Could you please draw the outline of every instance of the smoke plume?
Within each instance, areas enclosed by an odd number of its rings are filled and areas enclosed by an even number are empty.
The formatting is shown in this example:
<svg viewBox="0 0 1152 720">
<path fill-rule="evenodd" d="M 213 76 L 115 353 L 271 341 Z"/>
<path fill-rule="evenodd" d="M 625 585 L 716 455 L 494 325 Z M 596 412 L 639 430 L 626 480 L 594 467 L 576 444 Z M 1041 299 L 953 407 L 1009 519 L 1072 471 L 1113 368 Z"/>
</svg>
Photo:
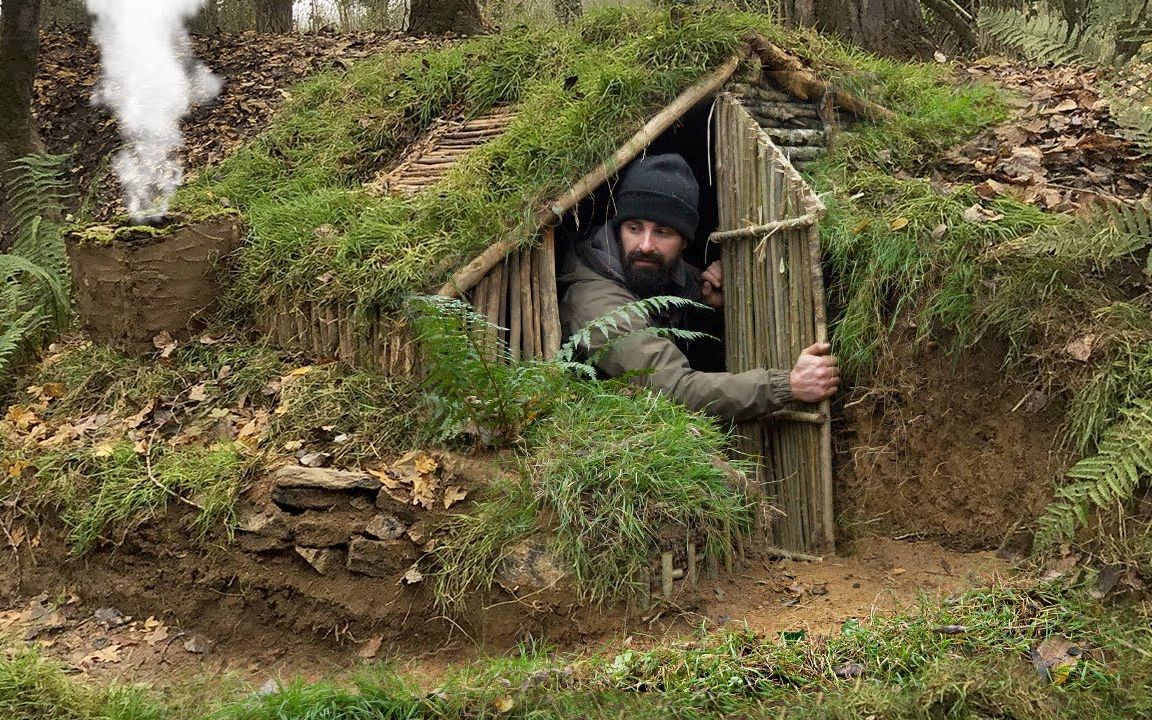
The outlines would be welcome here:
<svg viewBox="0 0 1152 720">
<path fill-rule="evenodd" d="M 125 204 L 135 222 L 148 222 L 164 217 L 172 195 L 183 180 L 183 165 L 178 153 L 182 145 L 180 122 L 194 105 L 208 101 L 218 93 L 222 82 L 193 57 L 185 22 L 194 15 L 204 0 L 86 0 L 87 9 L 94 17 L 93 36 L 101 50 L 102 78 L 92 98 L 94 103 L 105 105 L 115 113 L 124 145 L 114 158 L 113 168 L 125 191 Z"/>
</svg>

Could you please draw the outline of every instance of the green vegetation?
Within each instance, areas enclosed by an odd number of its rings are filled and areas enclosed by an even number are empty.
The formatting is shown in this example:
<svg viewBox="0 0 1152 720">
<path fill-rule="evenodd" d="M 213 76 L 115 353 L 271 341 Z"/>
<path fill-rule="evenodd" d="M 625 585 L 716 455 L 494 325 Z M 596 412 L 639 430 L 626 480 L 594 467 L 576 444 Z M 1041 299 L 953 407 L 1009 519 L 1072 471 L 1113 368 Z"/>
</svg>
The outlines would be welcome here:
<svg viewBox="0 0 1152 720">
<path fill-rule="evenodd" d="M 129 531 L 174 504 L 187 510 L 190 531 L 200 538 L 218 530 L 229 534 L 235 522 L 237 498 L 267 454 L 289 452 L 292 447 L 326 452 L 344 462 L 377 462 L 409 444 L 412 437 L 413 390 L 410 383 L 393 382 L 336 364 L 304 366 L 265 347 L 205 336 L 212 344 L 196 342 L 176 349 L 169 357 L 130 357 L 106 346 L 72 345 L 43 359 L 15 384 L 24 394 L 14 397 L 0 426 L 0 498 L 20 512 L 40 514 L 49 508 L 66 524 L 72 553 L 82 554 L 101 542 L 118 543 Z"/>
<path fill-rule="evenodd" d="M 21 356 L 37 349 L 48 338 L 63 328 L 70 318 L 69 273 L 61 227 L 59 221 L 68 186 L 60 177 L 64 158 L 60 156 L 32 155 L 14 161 L 9 168 L 0 168 L 8 174 L 8 201 L 12 227 L 16 229 L 14 242 L 8 252 L 0 254 L 0 390 L 9 383 L 12 366 Z"/>
<path fill-rule="evenodd" d="M 409 312 L 426 358 L 431 427 L 442 440 L 467 432 L 486 445 L 517 447 L 524 467 L 519 478 L 497 480 L 467 515 L 459 516 L 449 528 L 449 537 L 434 550 L 435 601 L 448 611 L 461 611 L 472 592 L 490 590 L 502 561 L 517 544 L 538 533 L 546 535 L 553 555 L 569 572 L 582 599 L 596 604 L 635 596 L 661 538 L 695 539 L 702 550 L 717 555 L 730 551 L 731 534 L 750 531 L 755 514 L 744 492 L 744 465 L 723 463 L 729 443 L 727 435 L 708 417 L 691 412 L 664 397 L 637 390 L 622 383 L 600 384 L 591 367 L 571 360 L 578 342 L 609 326 L 625 326 L 632 313 L 650 313 L 683 302 L 671 297 L 637 302 L 592 323 L 563 349 L 558 361 L 514 363 L 498 354 L 495 329 L 461 301 L 430 296 L 413 298 Z"/>
<path fill-rule="evenodd" d="M 637 8 L 590 10 L 575 28 L 520 28 L 426 53 L 372 59 L 341 73 L 320 74 L 292 92 L 294 97 L 265 134 L 184 189 L 176 205 L 188 212 L 223 201 L 244 211 L 252 234 L 240 255 L 240 277 L 227 303 L 241 317 L 277 298 L 340 299 L 366 312 L 398 310 L 405 295 L 433 290 L 460 264 L 507 233 L 529 239 L 532 213 L 606 158 L 657 109 L 736 52 L 747 33 L 758 32 L 804 50 L 823 75 L 907 112 L 908 149 L 964 134 L 980 116 L 965 115 L 989 97 L 988 89 L 955 94 L 940 84 L 944 72 L 874 59 L 810 33 L 777 29 L 766 16 L 709 10 L 673 20 L 669 10 Z M 397 162 L 405 149 L 440 117 L 473 117 L 506 103 L 516 105 L 520 113 L 505 134 L 475 150 L 441 182 L 414 197 L 374 196 L 362 185 Z"/>
<path fill-rule="evenodd" d="M 67 680 L 60 670 L 26 651 L 0 656 L 0 711 L 17 720 L 163 720 L 174 717 L 219 720 L 298 720 L 328 718 L 571 718 L 740 717 L 864 719 L 870 717 L 907 718 L 1130 718 L 1152 712 L 1152 640 L 1146 616 L 1106 608 L 1080 593 L 1043 584 L 1028 583 L 974 591 L 941 605 L 924 603 L 890 616 L 847 621 L 836 635 L 825 638 L 795 633 L 778 640 L 739 630 L 703 635 L 694 641 L 604 656 L 569 657 L 526 646 L 518 656 L 484 661 L 441 677 L 434 692 L 384 666 L 367 666 L 349 682 L 291 683 L 270 694 L 223 696 L 207 708 L 177 709 L 140 689 L 97 689 Z M 1055 649 L 1075 645 L 1071 654 Z"/>
</svg>

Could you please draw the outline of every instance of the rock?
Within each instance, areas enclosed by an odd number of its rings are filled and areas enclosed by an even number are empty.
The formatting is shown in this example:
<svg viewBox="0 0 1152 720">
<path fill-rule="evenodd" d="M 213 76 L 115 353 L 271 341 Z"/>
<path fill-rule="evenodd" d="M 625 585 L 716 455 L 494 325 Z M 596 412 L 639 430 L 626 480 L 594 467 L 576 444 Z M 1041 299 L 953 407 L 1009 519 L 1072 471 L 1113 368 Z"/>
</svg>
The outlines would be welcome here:
<svg viewBox="0 0 1152 720">
<path fill-rule="evenodd" d="M 241 514 L 236 528 L 239 532 L 236 537 L 236 543 L 241 550 L 247 552 L 264 552 L 289 548 L 292 533 L 289 523 L 290 516 L 278 509 L 261 510 L 251 509 Z"/>
<path fill-rule="evenodd" d="M 352 538 L 348 551 L 347 567 L 349 571 L 374 577 L 388 577 L 399 574 L 406 570 L 416 558 L 418 554 L 412 544 L 404 540 L 374 540 L 362 537 Z"/>
<path fill-rule="evenodd" d="M 378 491 L 382 485 L 378 479 L 367 473 L 324 468 L 313 468 L 288 465 L 284 465 L 273 471 L 271 476 L 276 488 L 303 488 L 333 491 Z"/>
<path fill-rule="evenodd" d="M 297 546 L 294 551 L 307 562 L 315 570 L 322 575 L 330 574 L 343 565 L 343 551 L 336 548 L 310 548 Z"/>
<path fill-rule="evenodd" d="M 413 543 L 422 544 L 428 535 L 428 529 L 426 523 L 419 521 L 414 523 L 407 529 L 406 533 L 408 537 Z"/>
<path fill-rule="evenodd" d="M 295 525 L 294 536 L 296 545 L 312 548 L 321 548 L 348 544 L 352 531 L 348 517 L 324 513 L 308 512 L 299 518 Z"/>
<path fill-rule="evenodd" d="M 382 540 L 396 540 L 403 537 L 408 528 L 406 524 L 394 515 L 386 514 L 377 514 L 371 520 L 365 528 L 365 533 L 375 538 Z"/>
<path fill-rule="evenodd" d="M 279 506 L 297 509 L 329 510 L 356 497 L 356 493 L 374 493 L 380 489 L 380 481 L 369 474 L 335 469 L 306 467 L 286 465 L 275 469 L 270 476 L 273 482 L 272 499 Z"/>
<path fill-rule="evenodd" d="M 122 612 L 115 608 L 109 607 L 103 607 L 97 609 L 94 613 L 94 619 L 98 622 L 108 627 L 118 627 L 126 624 L 131 620 L 131 616 L 125 616 Z"/>
<path fill-rule="evenodd" d="M 235 544 L 242 552 L 251 553 L 257 553 L 278 551 L 288 549 L 292 544 L 290 540 L 271 537 L 263 535 L 242 532 L 235 536 Z"/>
<path fill-rule="evenodd" d="M 551 588 L 559 588 L 567 576 L 560 568 L 542 538 L 530 538 L 513 547 L 498 568 L 495 578 L 497 583 L 507 591 L 519 596 L 531 593 L 539 593 Z"/>
</svg>

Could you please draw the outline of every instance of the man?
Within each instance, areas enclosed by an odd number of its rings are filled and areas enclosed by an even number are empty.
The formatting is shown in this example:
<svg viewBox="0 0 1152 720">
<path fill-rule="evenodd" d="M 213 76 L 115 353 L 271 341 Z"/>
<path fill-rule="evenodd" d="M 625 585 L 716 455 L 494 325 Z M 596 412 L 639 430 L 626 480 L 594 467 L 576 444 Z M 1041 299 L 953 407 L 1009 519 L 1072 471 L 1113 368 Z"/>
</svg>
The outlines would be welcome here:
<svg viewBox="0 0 1152 720">
<path fill-rule="evenodd" d="M 711 309 L 697 312 L 678 310 L 653 318 L 635 318 L 630 328 L 593 334 L 589 356 L 623 334 L 649 326 L 695 330 L 719 327 L 719 311 L 723 306 L 723 277 L 720 262 L 714 262 L 702 273 L 682 260 L 682 254 L 697 231 L 699 188 L 688 164 L 679 155 L 659 155 L 641 158 L 628 168 L 614 195 L 617 214 L 608 224 L 595 229 L 565 256 L 558 281 L 562 297 L 559 314 L 566 333 L 573 334 L 589 322 L 631 302 L 664 294 L 703 302 Z M 838 390 L 839 369 L 827 343 L 816 343 L 803 351 L 791 370 L 757 369 L 739 373 L 694 371 L 681 347 L 670 339 L 646 333 L 639 333 L 615 341 L 596 359 L 597 368 L 610 378 L 632 373 L 632 382 L 663 392 L 684 405 L 737 423 L 764 417 L 789 401 L 818 402 L 831 396 Z"/>
</svg>

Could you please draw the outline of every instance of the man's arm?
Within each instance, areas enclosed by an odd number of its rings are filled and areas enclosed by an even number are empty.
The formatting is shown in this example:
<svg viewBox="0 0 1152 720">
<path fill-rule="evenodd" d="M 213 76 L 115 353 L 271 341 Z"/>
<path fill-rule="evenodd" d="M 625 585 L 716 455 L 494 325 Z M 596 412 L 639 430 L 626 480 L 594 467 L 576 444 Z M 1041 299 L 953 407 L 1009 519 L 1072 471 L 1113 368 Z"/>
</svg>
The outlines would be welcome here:
<svg viewBox="0 0 1152 720">
<path fill-rule="evenodd" d="M 583 348 L 589 354 L 595 353 L 613 339 L 618 339 L 598 358 L 597 367 L 612 378 L 631 372 L 640 372 L 631 379 L 635 384 L 663 392 L 688 407 L 739 422 L 758 419 L 779 408 L 792 399 L 788 371 L 758 369 L 740 373 L 707 373 L 693 370 L 684 355 L 670 339 L 642 333 L 617 340 L 630 331 L 648 327 L 647 318 L 636 318 L 630 328 L 593 333 L 591 348 Z M 569 287 L 562 301 L 562 316 L 566 318 L 567 331 L 573 332 L 595 319 L 638 299 L 624 288 L 608 280 L 580 280 Z"/>
</svg>

